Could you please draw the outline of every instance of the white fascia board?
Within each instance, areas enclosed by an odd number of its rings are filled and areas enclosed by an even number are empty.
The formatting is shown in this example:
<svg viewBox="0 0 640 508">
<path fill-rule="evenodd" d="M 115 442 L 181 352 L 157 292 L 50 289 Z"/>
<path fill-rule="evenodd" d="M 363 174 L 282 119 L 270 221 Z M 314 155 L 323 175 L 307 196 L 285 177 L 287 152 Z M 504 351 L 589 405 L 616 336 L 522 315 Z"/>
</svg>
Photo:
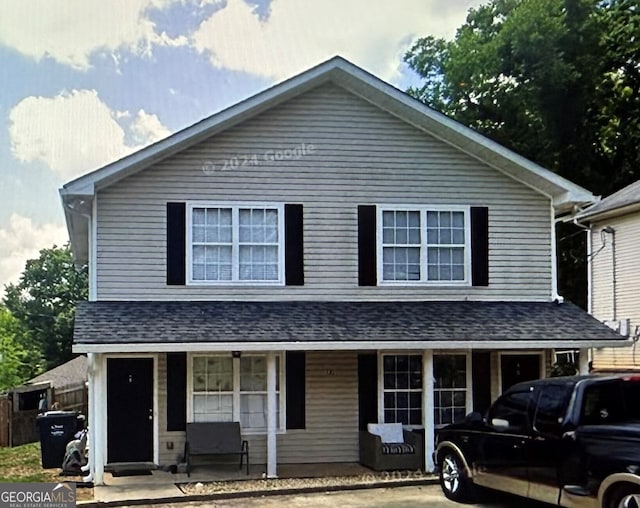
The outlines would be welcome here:
<svg viewBox="0 0 640 508">
<path fill-rule="evenodd" d="M 175 352 L 222 352 L 237 351 L 241 352 L 320 351 L 387 350 L 419 350 L 434 349 L 445 350 L 514 349 L 523 350 L 528 349 L 575 348 L 624 347 L 632 344 L 632 340 L 622 337 L 618 340 L 561 340 L 544 343 L 537 341 L 467 341 L 463 340 L 425 341 L 382 341 L 378 342 L 366 341 L 334 342 L 273 342 L 251 343 L 218 342 L 214 343 L 137 343 L 133 341 L 127 343 L 109 344 L 73 344 L 73 353 L 152 353 Z"/>
<path fill-rule="evenodd" d="M 581 223 L 589 223 L 593 224 L 599 222 L 632 213 L 640 211 L 640 202 L 627 205 L 621 206 L 617 208 L 607 209 L 600 211 L 601 212 L 595 211 L 589 213 L 589 208 L 575 218 Z"/>
</svg>

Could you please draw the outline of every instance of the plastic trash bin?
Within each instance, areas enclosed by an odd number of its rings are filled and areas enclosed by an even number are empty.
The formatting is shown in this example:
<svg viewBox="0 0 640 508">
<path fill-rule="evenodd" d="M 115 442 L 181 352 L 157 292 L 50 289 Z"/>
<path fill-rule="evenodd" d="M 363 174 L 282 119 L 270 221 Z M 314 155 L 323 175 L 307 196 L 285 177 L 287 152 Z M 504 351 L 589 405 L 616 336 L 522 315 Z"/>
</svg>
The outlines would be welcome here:
<svg viewBox="0 0 640 508">
<path fill-rule="evenodd" d="M 36 420 L 40 435 L 42 468 L 61 468 L 65 453 L 67 444 L 74 439 L 74 435 L 77 431 L 78 423 L 78 413 L 73 411 L 51 411 L 38 416 Z"/>
</svg>

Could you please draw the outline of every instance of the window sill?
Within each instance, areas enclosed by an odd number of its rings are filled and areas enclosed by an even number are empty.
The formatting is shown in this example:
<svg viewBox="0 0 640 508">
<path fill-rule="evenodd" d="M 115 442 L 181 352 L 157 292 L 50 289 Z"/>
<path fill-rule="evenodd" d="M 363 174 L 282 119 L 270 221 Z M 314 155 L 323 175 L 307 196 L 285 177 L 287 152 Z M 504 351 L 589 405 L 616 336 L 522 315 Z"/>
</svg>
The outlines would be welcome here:
<svg viewBox="0 0 640 508">
<path fill-rule="evenodd" d="M 470 281 L 457 281 L 453 282 L 449 281 L 444 282 L 426 281 L 380 281 L 378 286 L 393 287 L 436 287 L 445 288 L 449 287 L 453 288 L 466 287 L 471 287 Z"/>
<path fill-rule="evenodd" d="M 234 287 L 238 286 L 247 287 L 284 287 L 285 285 L 284 281 L 187 281 L 186 285 L 192 287 Z"/>
</svg>

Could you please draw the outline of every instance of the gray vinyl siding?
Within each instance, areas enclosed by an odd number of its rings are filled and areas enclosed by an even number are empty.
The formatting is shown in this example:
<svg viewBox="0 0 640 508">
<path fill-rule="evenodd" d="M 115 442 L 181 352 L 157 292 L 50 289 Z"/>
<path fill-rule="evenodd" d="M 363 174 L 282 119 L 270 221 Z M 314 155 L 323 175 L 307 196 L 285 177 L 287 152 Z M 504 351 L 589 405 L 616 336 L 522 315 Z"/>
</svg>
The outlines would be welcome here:
<svg viewBox="0 0 640 508">
<path fill-rule="evenodd" d="M 334 85 L 325 85 L 169 158 L 98 193 L 97 276 L 97 298 L 105 300 L 221 299 L 248 300 L 289 299 L 408 300 L 413 299 L 548 300 L 551 294 L 550 202 L 546 197 Z M 209 200 L 302 203 L 304 207 L 304 240 L 305 286 L 290 287 L 212 286 L 166 286 L 166 205 L 167 201 Z M 357 242 L 357 208 L 358 204 L 412 204 L 489 206 L 490 224 L 490 287 L 358 287 Z M 296 148 L 303 144 L 315 146 L 314 151 L 295 160 L 267 161 L 263 155 L 271 150 Z M 234 170 L 204 173 L 201 166 L 214 164 L 219 168 L 234 156 L 251 162 Z"/>
<path fill-rule="evenodd" d="M 353 352 L 306 353 L 306 429 L 290 430 L 277 436 L 278 453 L 277 458 L 278 463 L 348 462 L 357 462 L 359 454 L 358 447 L 358 396 L 357 373 L 357 353 Z M 175 464 L 182 458 L 184 447 L 185 432 L 166 432 L 166 355 L 158 355 L 159 460 L 161 465 Z M 266 435 L 242 435 L 249 442 L 251 464 L 266 464 Z M 168 449 L 168 442 L 173 446 L 172 450 Z"/>
<path fill-rule="evenodd" d="M 329 462 L 355 462 L 359 461 L 358 424 L 358 383 L 357 352 L 352 352 L 306 353 L 306 429 L 288 430 L 285 434 L 278 436 L 278 463 Z M 377 390 L 377 386 L 372 386 L 371 390 Z"/>
<path fill-rule="evenodd" d="M 606 243 L 603 249 L 601 230 L 608 225 L 615 229 L 616 309 L 616 320 L 630 319 L 630 333 L 635 333 L 636 326 L 640 325 L 640 212 L 606 220 L 606 222 L 595 224 L 591 233 L 593 254 L 597 252 L 592 258 L 592 284 L 591 291 L 593 316 L 601 320 L 611 320 L 613 316 L 613 270 L 611 240 L 611 234 L 605 234 Z M 603 348 L 594 350 L 593 367 L 600 370 L 613 369 L 640 369 L 640 356 L 637 346 L 620 348 Z"/>
</svg>

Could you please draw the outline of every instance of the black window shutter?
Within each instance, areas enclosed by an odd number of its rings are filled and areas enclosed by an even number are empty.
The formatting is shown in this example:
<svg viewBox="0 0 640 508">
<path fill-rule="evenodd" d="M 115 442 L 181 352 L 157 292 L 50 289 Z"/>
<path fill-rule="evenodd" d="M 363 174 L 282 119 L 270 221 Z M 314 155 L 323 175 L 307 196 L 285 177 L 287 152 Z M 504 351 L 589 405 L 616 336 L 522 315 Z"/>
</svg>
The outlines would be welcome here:
<svg viewBox="0 0 640 508">
<path fill-rule="evenodd" d="M 369 423 L 378 423 L 378 405 L 377 380 L 378 376 L 377 363 L 377 355 L 373 353 L 358 354 L 358 396 L 359 418 L 359 430 L 366 430 Z"/>
<path fill-rule="evenodd" d="M 167 243 L 166 252 L 167 281 L 167 285 L 185 285 L 186 269 L 186 207 L 185 203 L 170 203 L 167 203 L 167 235 L 166 239 Z"/>
<path fill-rule="evenodd" d="M 303 204 L 285 204 L 284 208 L 285 222 L 285 285 L 304 285 L 304 244 L 303 221 Z"/>
<path fill-rule="evenodd" d="M 360 205 L 358 208 L 358 282 L 359 286 L 377 286 L 377 273 L 376 254 L 377 250 L 376 239 L 376 205 Z"/>
<path fill-rule="evenodd" d="M 167 365 L 167 396 L 166 405 L 167 431 L 183 431 L 186 429 L 187 383 L 187 360 L 186 353 L 167 353 L 166 361 Z"/>
<path fill-rule="evenodd" d="M 489 267 L 488 216 L 488 207 L 471 207 L 471 247 L 472 269 L 472 286 L 489 286 Z"/>
<path fill-rule="evenodd" d="M 287 429 L 304 429 L 306 423 L 305 419 L 306 411 L 305 394 L 306 386 L 306 364 L 304 352 L 286 352 L 286 425 Z"/>
</svg>

